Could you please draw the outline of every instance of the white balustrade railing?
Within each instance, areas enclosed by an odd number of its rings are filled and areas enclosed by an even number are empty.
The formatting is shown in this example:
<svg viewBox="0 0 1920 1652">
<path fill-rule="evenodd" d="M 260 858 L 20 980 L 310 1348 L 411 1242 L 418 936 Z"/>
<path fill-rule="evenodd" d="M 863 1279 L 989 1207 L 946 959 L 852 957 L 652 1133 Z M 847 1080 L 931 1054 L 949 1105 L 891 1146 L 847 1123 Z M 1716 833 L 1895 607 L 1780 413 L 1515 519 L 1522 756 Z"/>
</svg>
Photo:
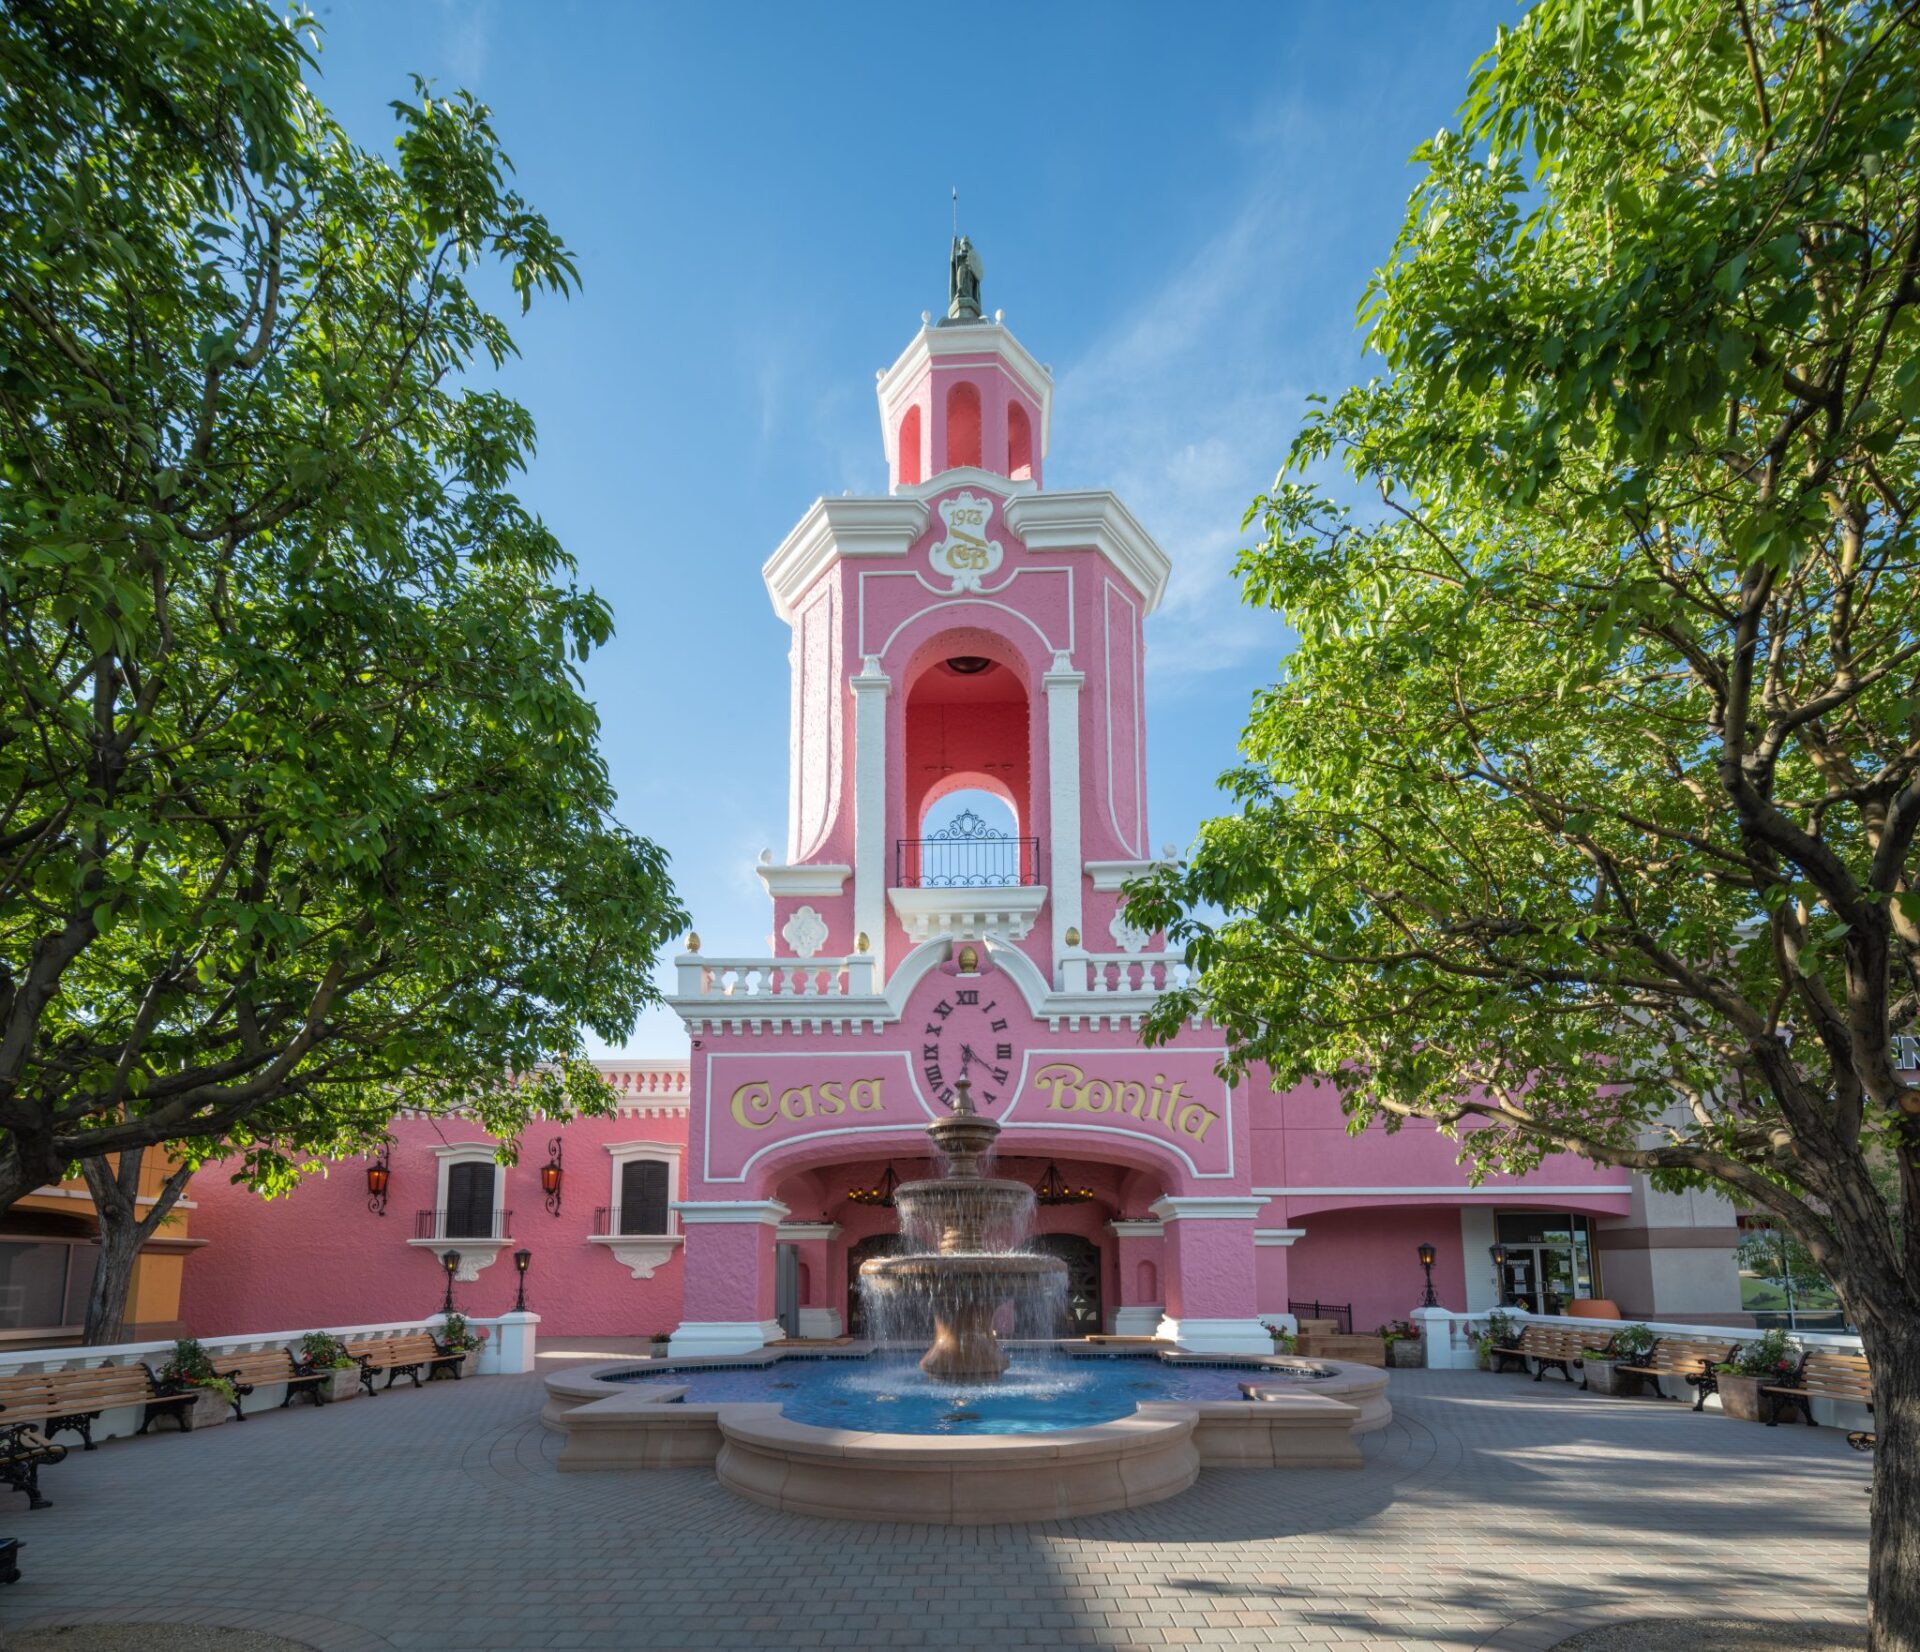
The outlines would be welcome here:
<svg viewBox="0 0 1920 1652">
<path fill-rule="evenodd" d="M 678 998 L 686 999 L 861 998 L 874 995 L 874 961 L 869 953 L 840 958 L 721 958 L 687 953 L 676 960 Z"/>
<path fill-rule="evenodd" d="M 1062 958 L 1059 968 L 1060 990 L 1091 995 L 1145 997 L 1188 985 L 1194 976 L 1182 953 L 1112 953 L 1074 953 Z"/>
</svg>

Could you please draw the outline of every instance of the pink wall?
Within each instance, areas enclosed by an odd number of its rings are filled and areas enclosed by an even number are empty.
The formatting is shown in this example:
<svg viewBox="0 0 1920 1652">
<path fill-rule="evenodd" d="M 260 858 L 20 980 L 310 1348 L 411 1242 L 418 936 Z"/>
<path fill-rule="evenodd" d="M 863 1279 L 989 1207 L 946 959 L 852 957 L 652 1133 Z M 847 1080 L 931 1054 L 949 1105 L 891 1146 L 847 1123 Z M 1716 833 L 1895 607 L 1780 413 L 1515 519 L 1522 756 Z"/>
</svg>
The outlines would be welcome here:
<svg viewBox="0 0 1920 1652">
<path fill-rule="evenodd" d="M 327 1174 L 308 1178 L 289 1198 L 268 1202 L 232 1182 L 219 1166 L 208 1167 L 192 1183 L 194 1236 L 209 1240 L 184 1269 L 182 1317 L 195 1334 L 210 1335 L 390 1321 L 434 1310 L 445 1296 L 439 1251 L 462 1248 L 458 1239 L 430 1247 L 412 1245 L 416 1211 L 434 1206 L 439 1162 L 433 1147 L 487 1139 L 464 1121 L 395 1120 L 392 1174 L 386 1216 L 368 1212 L 364 1159 L 336 1163 Z M 685 1114 L 575 1121 L 563 1129 L 537 1125 L 523 1141 L 521 1163 L 502 1169 L 513 1240 L 475 1282 L 455 1284 L 456 1307 L 473 1314 L 496 1314 L 512 1307 L 516 1283 L 511 1251 L 522 1246 L 531 1252 L 528 1305 L 541 1313 L 543 1335 L 633 1336 L 671 1330 L 679 1319 L 683 1261 L 677 1256 L 640 1281 L 602 1246 L 589 1243 L 595 1209 L 613 1202 L 610 1142 L 685 1141 Z M 560 1216 L 547 1213 L 537 1179 L 548 1140 L 563 1135 L 565 1165 Z"/>
<path fill-rule="evenodd" d="M 1353 1330 L 1364 1334 L 1389 1321 L 1405 1318 L 1422 1300 L 1425 1279 L 1416 1254 L 1421 1242 L 1434 1243 L 1437 1254 L 1433 1283 L 1441 1305 L 1459 1311 L 1466 1309 L 1465 1282 L 1458 1209 L 1385 1207 L 1321 1214 L 1302 1224 L 1308 1232 L 1288 1250 L 1291 1271 L 1288 1286 L 1292 1299 L 1353 1305 Z"/>
</svg>

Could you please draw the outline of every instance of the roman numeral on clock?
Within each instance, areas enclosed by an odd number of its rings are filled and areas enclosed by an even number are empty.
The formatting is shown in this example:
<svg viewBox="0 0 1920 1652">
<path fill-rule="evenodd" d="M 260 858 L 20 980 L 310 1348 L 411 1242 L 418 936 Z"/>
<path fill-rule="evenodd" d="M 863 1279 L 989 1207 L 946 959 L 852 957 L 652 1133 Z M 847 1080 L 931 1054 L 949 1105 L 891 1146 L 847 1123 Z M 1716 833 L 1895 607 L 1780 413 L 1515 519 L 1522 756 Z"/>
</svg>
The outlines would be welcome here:
<svg viewBox="0 0 1920 1652">
<path fill-rule="evenodd" d="M 960 1006 L 978 1006 L 979 994 L 977 989 L 961 989 L 956 992 L 956 1000 Z"/>
<path fill-rule="evenodd" d="M 995 1059 L 1001 1061 L 1010 1061 L 1013 1057 L 1013 1046 L 1009 1043 L 997 1043 L 995 1053 Z"/>
</svg>

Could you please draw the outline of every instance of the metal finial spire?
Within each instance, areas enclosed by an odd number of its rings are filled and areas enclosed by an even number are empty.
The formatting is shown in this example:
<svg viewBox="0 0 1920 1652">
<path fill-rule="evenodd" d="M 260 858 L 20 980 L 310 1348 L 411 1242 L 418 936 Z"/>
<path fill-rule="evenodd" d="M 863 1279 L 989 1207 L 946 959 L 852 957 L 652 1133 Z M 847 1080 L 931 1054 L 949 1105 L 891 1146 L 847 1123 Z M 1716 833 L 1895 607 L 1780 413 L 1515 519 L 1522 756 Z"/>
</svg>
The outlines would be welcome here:
<svg viewBox="0 0 1920 1652">
<path fill-rule="evenodd" d="M 953 186 L 952 190 L 953 218 L 953 239 L 958 240 L 957 186 Z"/>
</svg>

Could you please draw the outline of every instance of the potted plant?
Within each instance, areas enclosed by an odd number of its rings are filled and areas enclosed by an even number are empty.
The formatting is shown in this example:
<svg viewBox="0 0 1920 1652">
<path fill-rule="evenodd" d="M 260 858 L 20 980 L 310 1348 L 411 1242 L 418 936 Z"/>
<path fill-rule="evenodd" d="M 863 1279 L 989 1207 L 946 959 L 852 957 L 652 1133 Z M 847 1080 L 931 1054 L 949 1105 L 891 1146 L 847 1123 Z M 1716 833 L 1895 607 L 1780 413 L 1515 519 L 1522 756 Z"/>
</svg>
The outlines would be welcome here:
<svg viewBox="0 0 1920 1652">
<path fill-rule="evenodd" d="M 454 1312 L 445 1317 L 441 1333 L 437 1339 L 442 1349 L 448 1352 L 460 1352 L 466 1355 L 459 1372 L 462 1377 L 472 1375 L 477 1363 L 478 1353 L 489 1334 L 488 1329 L 472 1327 L 464 1315 Z"/>
<path fill-rule="evenodd" d="M 1652 1349 L 1657 1336 L 1645 1323 L 1635 1323 L 1618 1330 L 1604 1349 L 1588 1350 L 1582 1359 L 1586 1385 L 1592 1392 L 1614 1396 L 1638 1395 L 1642 1389 L 1642 1377 L 1618 1370 L 1616 1362 L 1631 1365 L 1643 1361 Z"/>
<path fill-rule="evenodd" d="M 1385 1345 L 1387 1367 L 1399 1369 L 1421 1368 L 1426 1364 L 1420 1329 L 1407 1320 L 1398 1320 L 1380 1327 L 1378 1332 Z"/>
<path fill-rule="evenodd" d="M 353 1398 L 363 1390 L 359 1364 L 346 1351 L 344 1343 L 330 1332 L 317 1331 L 305 1334 L 301 1340 L 297 1362 L 302 1371 L 325 1372 L 328 1382 L 319 1386 L 323 1403 Z"/>
<path fill-rule="evenodd" d="M 1501 1310 L 1492 1310 L 1481 1327 L 1469 1330 L 1477 1350 L 1479 1368 L 1486 1369 L 1490 1368 L 1492 1351 L 1497 1348 L 1510 1348 L 1518 1345 L 1523 1327 L 1516 1317 Z"/>
<path fill-rule="evenodd" d="M 198 1340 L 190 1337 L 176 1340 L 171 1355 L 154 1380 L 163 1392 L 195 1391 L 195 1401 L 190 1405 L 178 1407 L 181 1428 L 188 1431 L 220 1425 L 234 1413 L 239 1396 L 231 1379 L 216 1372 L 210 1354 Z"/>
<path fill-rule="evenodd" d="M 1772 1328 L 1757 1339 L 1739 1346 L 1732 1361 L 1715 1366 L 1716 1387 L 1724 1413 L 1739 1420 L 1762 1421 L 1761 1387 L 1766 1384 L 1789 1384 L 1799 1368 L 1800 1356 L 1784 1329 Z"/>
<path fill-rule="evenodd" d="M 1297 1336 L 1281 1324 L 1274 1322 L 1263 1322 L 1263 1326 L 1269 1334 L 1273 1344 L 1274 1355 L 1291 1355 L 1296 1352 L 1298 1344 Z"/>
</svg>

